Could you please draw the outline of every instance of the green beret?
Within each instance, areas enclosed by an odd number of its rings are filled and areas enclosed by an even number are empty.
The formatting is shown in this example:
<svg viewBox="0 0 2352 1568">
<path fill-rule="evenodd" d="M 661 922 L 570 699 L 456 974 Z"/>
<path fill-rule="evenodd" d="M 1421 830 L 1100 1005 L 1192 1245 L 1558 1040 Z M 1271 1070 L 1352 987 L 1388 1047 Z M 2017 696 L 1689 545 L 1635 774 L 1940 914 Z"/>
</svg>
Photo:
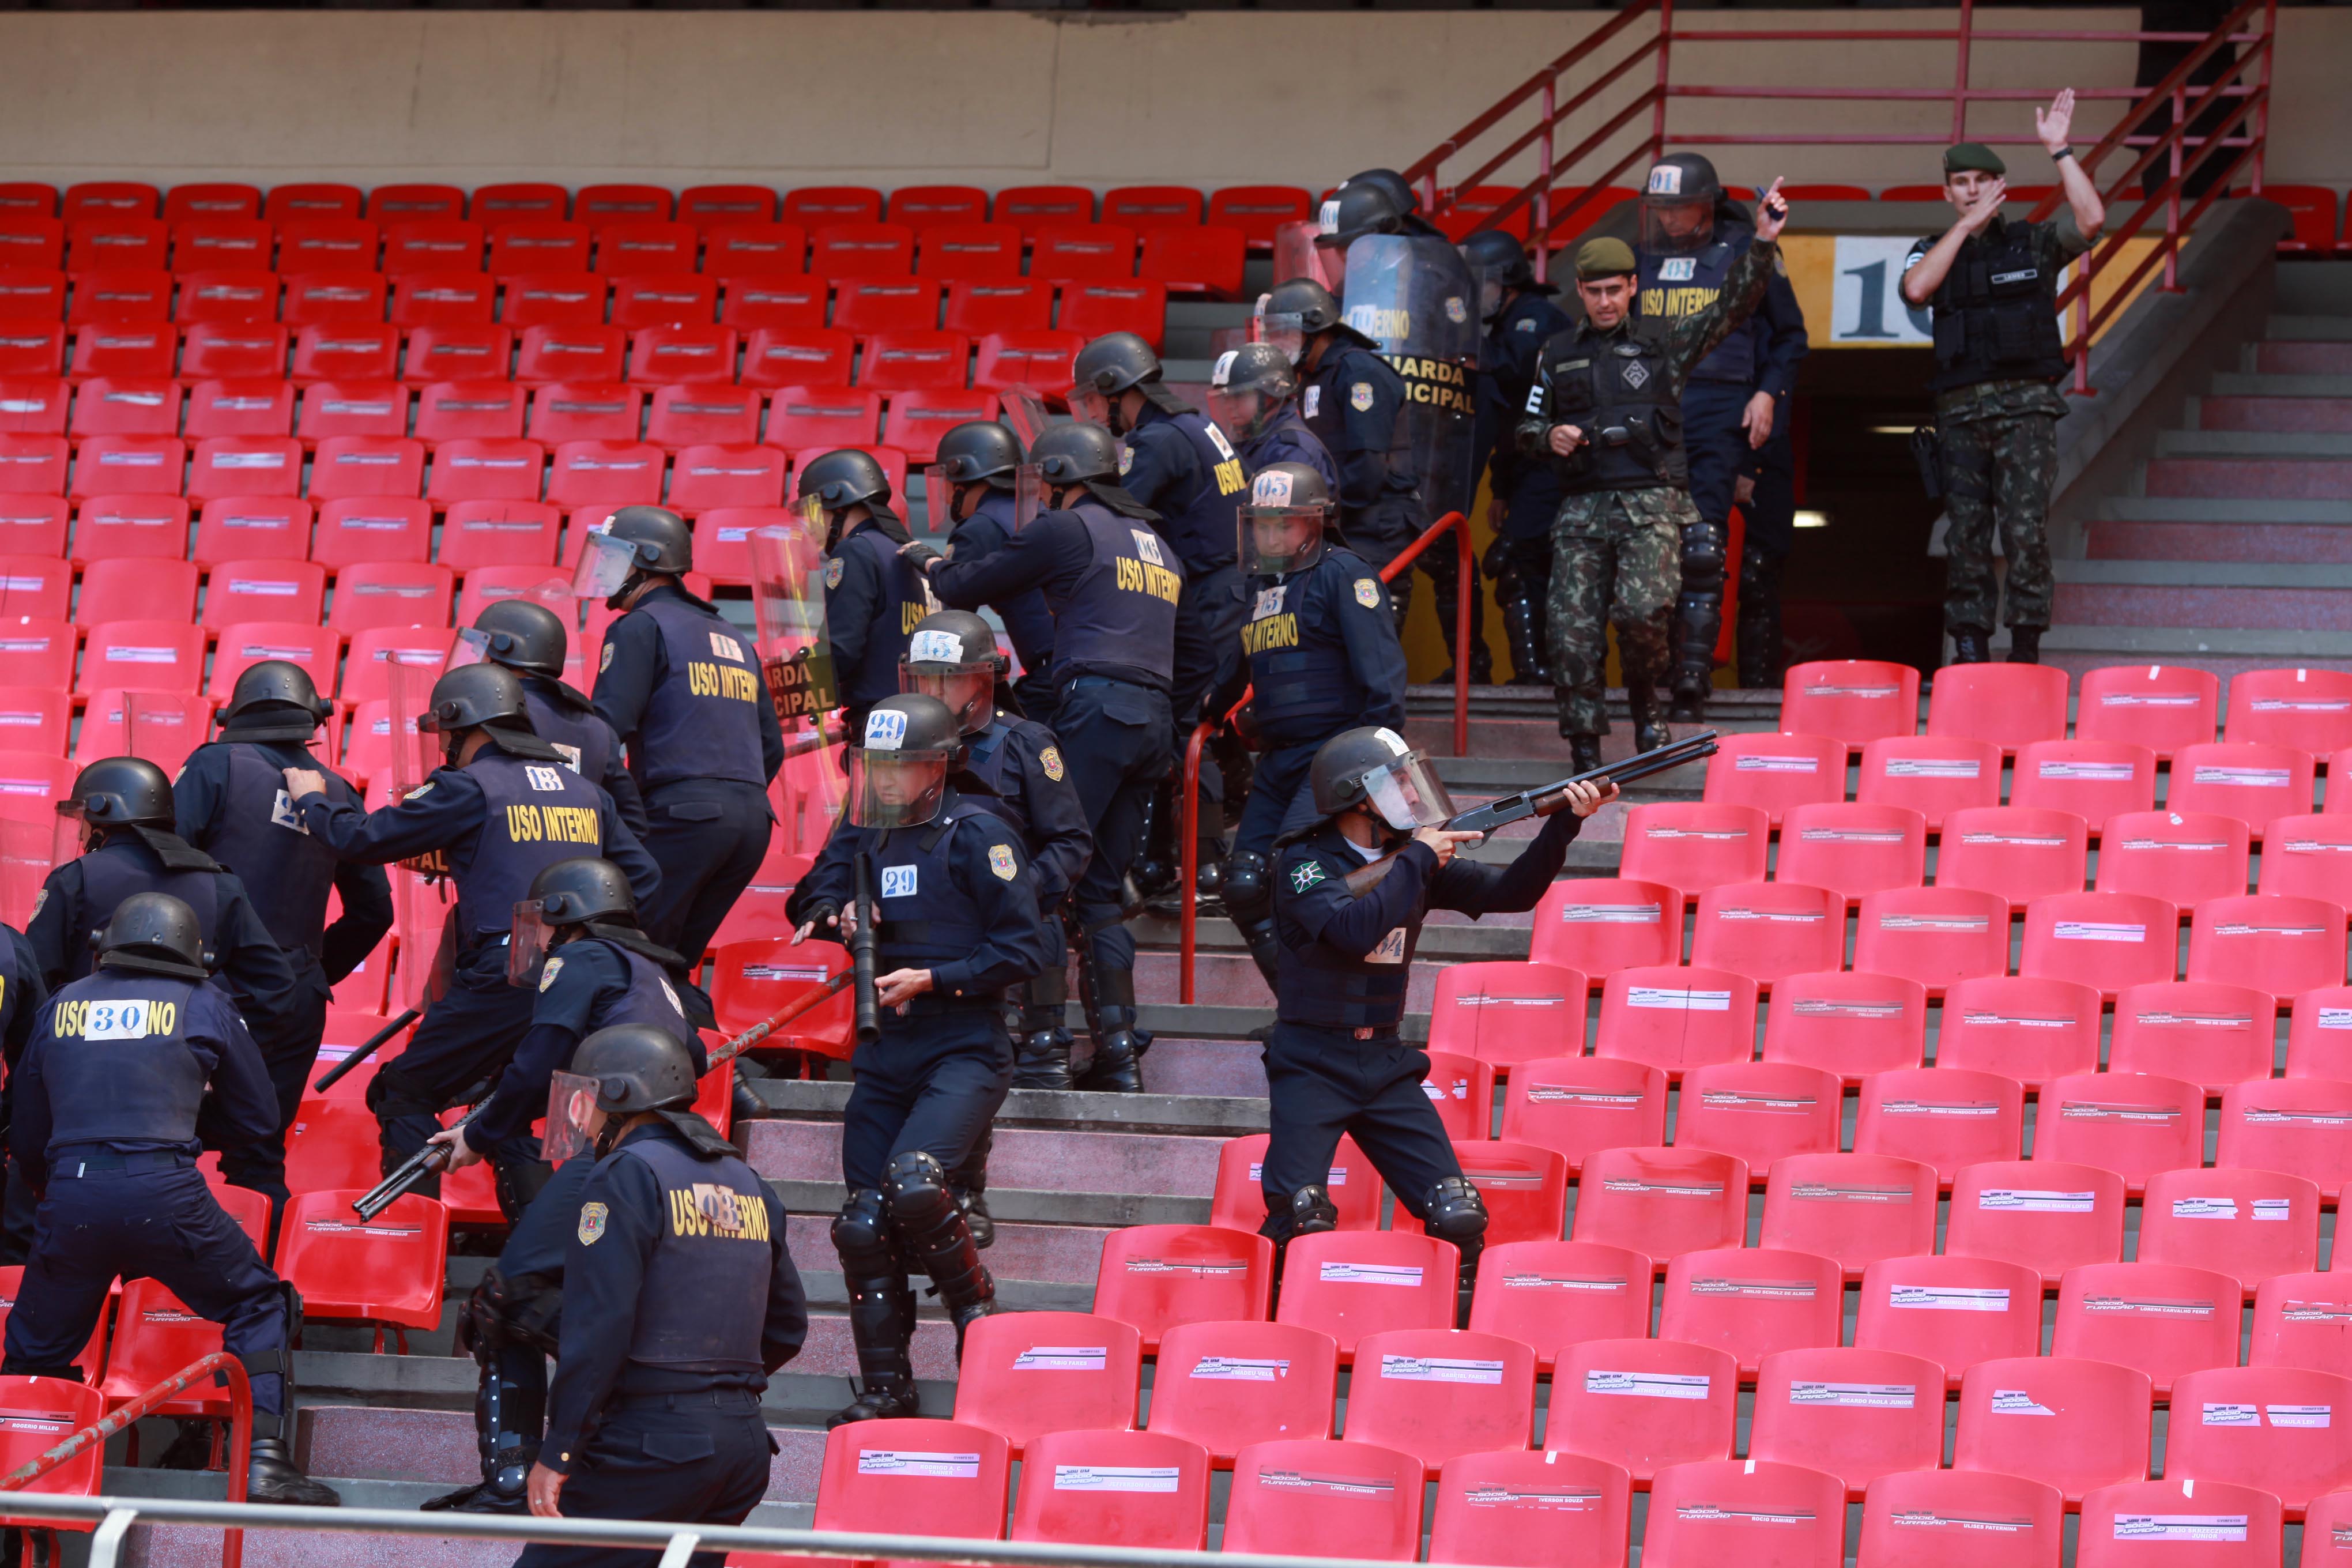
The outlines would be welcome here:
<svg viewBox="0 0 2352 1568">
<path fill-rule="evenodd" d="M 1589 281 L 1613 276 L 1633 274 L 1638 270 L 1633 250 L 1624 241 L 1612 237 L 1600 237 L 1586 242 L 1576 253 L 1575 268 L 1579 281 Z"/>
<path fill-rule="evenodd" d="M 1956 144 L 1948 148 L 1944 154 L 1943 168 L 1947 176 L 1960 171 L 1975 171 L 1998 176 L 2006 174 L 2006 163 L 1992 149 L 1983 143 L 1969 142 Z"/>
</svg>

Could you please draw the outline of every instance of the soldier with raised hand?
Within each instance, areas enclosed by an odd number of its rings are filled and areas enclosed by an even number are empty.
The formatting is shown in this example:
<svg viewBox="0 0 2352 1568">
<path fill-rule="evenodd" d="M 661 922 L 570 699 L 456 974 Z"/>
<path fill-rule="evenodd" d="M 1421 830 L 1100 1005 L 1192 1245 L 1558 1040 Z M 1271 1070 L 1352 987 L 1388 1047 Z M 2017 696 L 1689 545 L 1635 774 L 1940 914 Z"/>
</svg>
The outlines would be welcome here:
<svg viewBox="0 0 2352 1568">
<path fill-rule="evenodd" d="M 1549 620 L 1559 727 L 1580 773 L 1601 765 L 1601 737 L 1609 731 L 1604 703 L 1606 629 L 1615 624 L 1637 752 L 1668 744 L 1671 734 L 1656 706 L 1657 682 L 1668 668 L 1670 620 L 1681 586 L 1680 556 L 1685 528 L 1695 521 L 1679 404 L 1690 371 L 1755 310 L 1779 264 L 1778 238 L 1789 214 L 1777 179 L 1759 204 L 1754 240 L 1728 269 L 1713 304 L 1670 322 L 1635 315 L 1637 265 L 1632 247 L 1612 237 L 1590 240 L 1576 254 L 1577 288 L 1587 319 L 1547 342 L 1516 438 L 1521 452 L 1554 460 L 1564 495 L 1554 526 Z"/>
<path fill-rule="evenodd" d="M 2070 88 L 2035 113 L 2036 132 L 2056 166 L 2066 202 L 2053 220 L 2039 224 L 2010 223 L 2000 213 L 2007 195 L 2004 161 L 1981 142 L 1959 142 L 1944 153 L 1945 195 L 1960 216 L 1948 230 L 1914 244 L 1899 287 L 1905 300 L 1932 311 L 1937 428 L 1943 490 L 1949 517 L 1945 624 L 1957 663 L 1987 662 L 1998 593 L 1991 559 L 1996 527 L 2009 564 L 2003 617 L 2011 633 L 2011 662 L 2038 663 L 2040 637 L 2050 622 L 2054 583 L 2044 527 L 2057 462 L 2055 424 L 2068 409 L 2056 383 L 2069 368 L 2055 307 L 2060 269 L 2095 243 L 2106 215 L 2097 190 L 2067 143 L 2075 96 Z"/>
</svg>

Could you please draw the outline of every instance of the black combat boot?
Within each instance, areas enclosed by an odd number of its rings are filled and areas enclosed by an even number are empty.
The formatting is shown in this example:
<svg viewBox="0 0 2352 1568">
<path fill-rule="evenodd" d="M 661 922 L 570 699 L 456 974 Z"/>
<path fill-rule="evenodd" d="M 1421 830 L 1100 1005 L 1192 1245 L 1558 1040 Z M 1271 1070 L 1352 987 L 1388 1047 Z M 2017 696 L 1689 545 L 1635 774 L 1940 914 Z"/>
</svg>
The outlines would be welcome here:
<svg viewBox="0 0 2352 1568">
<path fill-rule="evenodd" d="M 854 1188 L 830 1227 L 849 1300 L 848 1313 L 862 1387 L 853 1403 L 827 1419 L 828 1427 L 874 1419 L 908 1417 L 920 1414 L 910 1359 L 916 1305 L 882 1191 Z M 955 1210 L 942 1188 L 939 1206 Z"/>
<path fill-rule="evenodd" d="M 1133 862 L 1129 874 L 1137 893 L 1146 900 L 1171 888 L 1177 878 L 1178 867 L 1176 842 L 1180 813 L 1175 809 L 1173 779 L 1164 779 L 1146 796 L 1143 821 L 1139 837 L 1141 851 Z"/>
<path fill-rule="evenodd" d="M 983 1129 L 972 1150 L 950 1179 L 950 1188 L 976 1247 L 984 1250 L 993 1243 L 993 1220 L 985 1202 L 989 1158 L 992 1152 L 993 1124 Z"/>
<path fill-rule="evenodd" d="M 1603 765 L 1601 736 L 1591 734 L 1575 734 L 1566 737 L 1570 742 L 1571 756 L 1571 772 L 1579 773 L 1589 773 Z"/>
<path fill-rule="evenodd" d="M 2044 627 L 2017 626 L 2010 628 L 2011 644 L 2007 662 L 2017 664 L 2038 664 L 2040 660 L 2040 641 Z"/>
<path fill-rule="evenodd" d="M 1671 743 L 1673 737 L 1666 722 L 1657 711 L 1654 683 L 1645 678 L 1630 681 L 1626 689 L 1629 715 L 1634 730 L 1634 750 L 1638 752 L 1659 749 Z"/>
<path fill-rule="evenodd" d="M 1473 577 L 1470 679 L 1472 685 L 1493 685 L 1493 658 L 1483 635 L 1483 601 L 1478 596 L 1484 585 Z M 1449 657 L 1447 665 L 1434 679 L 1433 684 L 1451 685 L 1456 678 L 1452 656 L 1458 645 L 1458 605 L 1454 595 L 1437 584 L 1433 596 L 1444 644 Z"/>
<path fill-rule="evenodd" d="M 254 1412 L 247 1480 L 248 1502 L 326 1508 L 341 1506 L 341 1496 L 332 1489 L 309 1477 L 292 1462 L 283 1434 L 286 1417 L 257 1411 Z M 293 1393 L 290 1376 L 283 1380 L 283 1397 L 290 1407 Z"/>
<path fill-rule="evenodd" d="M 1685 594 L 1677 601 L 1675 629 L 1677 663 L 1672 684 L 1672 701 L 1667 718 L 1674 722 L 1697 724 L 1705 721 L 1706 703 L 1712 688 L 1715 649 L 1721 629 L 1721 595 L 1716 594 Z"/>
<path fill-rule="evenodd" d="M 1058 964 L 1040 973 L 1026 984 L 1025 999 L 1020 1010 L 1021 1031 L 1015 1038 L 1015 1063 L 1012 1087 L 1018 1089 L 1067 1090 L 1073 1087 L 1069 1060 L 1073 1037 L 1065 1024 L 1068 973 Z"/>
<path fill-rule="evenodd" d="M 1523 596 L 1501 601 L 1499 605 L 1509 646 L 1513 673 L 1509 685 L 1524 687 L 1538 687 L 1551 684 L 1541 649 L 1545 630 L 1542 606 Z"/>
<path fill-rule="evenodd" d="M 475 1416 L 482 1479 L 479 1483 L 431 1499 L 421 1505 L 424 1510 L 514 1515 L 528 1514 L 527 1478 L 537 1458 L 545 1426 L 545 1354 L 541 1349 L 519 1344 L 493 1347 L 488 1343 L 477 1320 L 460 1320 L 478 1369 Z"/>
<path fill-rule="evenodd" d="M 1951 627 L 1949 633 L 1953 645 L 1952 663 L 1956 665 L 1980 664 L 1990 662 L 1989 632 L 1983 628 L 1965 626 Z"/>
<path fill-rule="evenodd" d="M 1081 978 L 1087 1017 L 1094 1042 L 1094 1055 L 1076 1087 L 1091 1092 L 1137 1093 L 1143 1089 L 1139 1061 L 1150 1038 L 1135 1027 L 1137 1016 L 1132 970 L 1111 970 L 1091 963 L 1082 966 Z"/>
</svg>

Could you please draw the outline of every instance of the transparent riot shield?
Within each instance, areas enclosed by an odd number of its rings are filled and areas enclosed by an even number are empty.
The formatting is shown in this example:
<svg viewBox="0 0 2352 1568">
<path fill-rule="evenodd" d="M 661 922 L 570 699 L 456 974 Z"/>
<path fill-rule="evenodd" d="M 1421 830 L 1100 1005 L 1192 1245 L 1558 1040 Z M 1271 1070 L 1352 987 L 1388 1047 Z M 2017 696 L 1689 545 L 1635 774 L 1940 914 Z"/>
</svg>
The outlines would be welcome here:
<svg viewBox="0 0 2352 1568">
<path fill-rule="evenodd" d="M 924 532 L 942 540 L 951 534 L 957 523 L 953 515 L 954 489 L 942 465 L 934 464 L 924 468 L 924 489 L 921 519 Z"/>
<path fill-rule="evenodd" d="M 1272 279 L 1277 283 L 1298 278 L 1311 279 L 1337 295 L 1339 291 L 1335 264 L 1339 259 L 1326 247 L 1318 247 L 1314 242 L 1319 231 L 1319 224 L 1311 220 L 1282 225 L 1277 228 L 1273 247 Z"/>
<path fill-rule="evenodd" d="M 22 932 L 29 923 L 44 884 L 54 865 L 55 836 L 48 823 L 0 819 L 0 921 Z M 79 822 L 70 824 L 79 832 Z"/>
<path fill-rule="evenodd" d="M 401 861 L 394 881 L 395 927 L 401 952 L 394 981 L 404 1008 L 421 1008 L 446 993 L 454 959 L 452 902 L 445 852 L 436 850 Z M 394 805 L 423 789 L 433 765 L 435 737 L 419 728 L 439 671 L 428 666 L 409 666 L 394 661 L 387 666 L 391 789 Z"/>
<path fill-rule="evenodd" d="M 793 522 L 755 530 L 748 538 L 755 615 L 755 644 L 788 747 L 796 735 L 807 733 L 818 717 L 840 704 L 824 620 L 826 561 L 821 540 L 805 523 Z"/>
<path fill-rule="evenodd" d="M 1043 400 L 1034 389 L 1021 384 L 999 392 L 1001 418 L 1020 441 L 1024 453 L 1033 447 L 1050 422 L 1050 416 Z"/>
<path fill-rule="evenodd" d="M 572 591 L 572 581 L 560 576 L 551 575 L 538 583 L 520 589 L 492 589 L 484 595 L 484 605 L 499 599 L 520 598 L 541 605 L 557 616 L 566 629 L 568 642 L 578 641 L 578 600 Z M 450 670 L 488 660 L 492 651 L 493 634 L 468 627 L 458 629 L 444 669 Z"/>
<path fill-rule="evenodd" d="M 1281 351 L 1288 363 L 1296 366 L 1303 356 L 1305 333 L 1302 316 L 1297 312 L 1276 312 L 1266 310 L 1268 296 L 1260 295 L 1250 326 L 1250 342 L 1269 343 Z"/>
<path fill-rule="evenodd" d="M 596 1108 L 598 1079 L 562 1070 L 551 1075 L 549 1099 L 541 1132 L 542 1158 L 552 1165 L 592 1152 L 596 1132 L 602 1129 Z"/>
<path fill-rule="evenodd" d="M 1044 509 L 1044 487 L 1041 468 L 1035 464 L 1024 464 L 1015 468 L 1013 491 L 1015 532 L 1024 529 Z"/>
<path fill-rule="evenodd" d="M 1475 377 L 1480 346 L 1477 285 L 1457 247 L 1434 237 L 1366 235 L 1349 246 L 1344 310 L 1346 323 L 1374 340 L 1406 384 L 1402 419 L 1421 488 L 1423 527 L 1451 510 L 1467 510 L 1475 496 Z"/>
</svg>

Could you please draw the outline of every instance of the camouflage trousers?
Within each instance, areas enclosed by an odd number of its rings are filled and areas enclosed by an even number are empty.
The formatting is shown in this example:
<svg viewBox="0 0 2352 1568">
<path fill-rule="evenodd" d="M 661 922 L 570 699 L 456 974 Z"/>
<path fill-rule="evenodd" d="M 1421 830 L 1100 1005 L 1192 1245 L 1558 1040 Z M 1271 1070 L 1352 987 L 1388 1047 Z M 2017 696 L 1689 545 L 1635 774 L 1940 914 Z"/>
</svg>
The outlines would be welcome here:
<svg viewBox="0 0 2352 1568">
<path fill-rule="evenodd" d="M 2044 628 L 2051 623 L 2053 576 L 2045 528 L 2049 495 L 2057 467 L 2054 416 L 2029 411 L 1941 424 L 1939 433 L 1949 523 L 1944 623 L 1947 630 L 1967 626 L 1990 631 L 1994 627 L 1998 589 L 1992 563 L 1996 528 L 2008 565 L 2004 625 Z"/>
<path fill-rule="evenodd" d="M 1610 730 L 1604 705 L 1607 627 L 1614 626 L 1626 685 L 1654 687 L 1668 672 L 1671 616 L 1681 588 L 1682 530 L 1700 521 L 1687 491 L 1662 487 L 1639 490 L 1591 492 L 1568 496 L 1555 518 L 1552 531 L 1553 563 L 1549 592 L 1549 631 L 1560 725 L 1564 733 L 1604 735 Z"/>
</svg>

